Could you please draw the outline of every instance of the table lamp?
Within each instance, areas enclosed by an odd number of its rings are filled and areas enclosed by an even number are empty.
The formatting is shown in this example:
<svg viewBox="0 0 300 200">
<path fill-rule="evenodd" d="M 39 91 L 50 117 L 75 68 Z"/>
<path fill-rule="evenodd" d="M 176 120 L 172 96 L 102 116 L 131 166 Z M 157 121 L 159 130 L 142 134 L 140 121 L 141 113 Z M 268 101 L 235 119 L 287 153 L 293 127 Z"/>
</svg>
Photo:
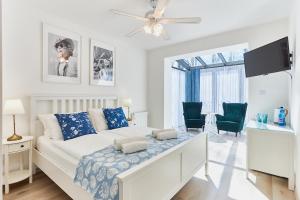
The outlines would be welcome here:
<svg viewBox="0 0 300 200">
<path fill-rule="evenodd" d="M 132 99 L 128 98 L 126 99 L 124 99 L 123 102 L 123 106 L 126 107 L 127 107 L 128 111 L 128 115 L 126 116 L 128 116 L 127 120 L 130 121 L 131 121 L 130 114 L 130 107 L 132 104 Z"/>
<path fill-rule="evenodd" d="M 12 141 L 21 140 L 22 138 L 22 136 L 16 134 L 15 117 L 16 114 L 24 114 L 25 112 L 22 102 L 20 99 L 10 99 L 12 100 L 7 100 L 5 103 L 4 110 L 4 114 L 8 115 L 12 115 L 13 117 L 13 131 L 14 129 L 13 135 L 8 138 L 7 137 L 7 141 Z"/>
</svg>

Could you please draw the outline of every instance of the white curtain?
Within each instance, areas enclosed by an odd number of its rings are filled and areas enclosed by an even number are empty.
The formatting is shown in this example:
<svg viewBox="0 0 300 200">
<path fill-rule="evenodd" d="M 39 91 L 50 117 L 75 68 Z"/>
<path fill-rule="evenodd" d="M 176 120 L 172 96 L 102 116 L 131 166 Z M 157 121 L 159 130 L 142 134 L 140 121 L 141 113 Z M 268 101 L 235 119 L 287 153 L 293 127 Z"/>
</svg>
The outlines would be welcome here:
<svg viewBox="0 0 300 200">
<path fill-rule="evenodd" d="M 203 102 L 202 113 L 214 113 L 223 114 L 223 110 L 222 105 L 223 102 L 232 103 L 241 103 L 245 102 L 246 92 L 246 82 L 244 69 L 243 65 L 228 67 L 230 66 L 208 69 L 204 69 L 200 71 L 200 101 Z M 182 104 L 185 100 L 185 72 L 176 69 L 172 69 L 172 109 L 172 126 L 176 128 L 184 126 L 183 109 Z"/>
<path fill-rule="evenodd" d="M 222 67 L 218 68 L 206 69 L 201 70 L 200 75 L 200 99 L 203 103 L 203 113 L 216 113 L 223 114 L 223 110 L 222 105 L 223 102 L 232 103 L 241 103 L 245 102 L 246 86 L 244 67 L 242 64 L 238 66 L 234 66 L 228 67 L 230 66 Z"/>
<path fill-rule="evenodd" d="M 173 69 L 172 70 L 172 103 L 172 127 L 177 128 L 183 126 L 184 126 L 183 110 L 182 103 L 183 102 L 185 101 L 185 72 L 179 70 Z"/>
<path fill-rule="evenodd" d="M 203 103 L 202 108 L 202 113 L 208 113 L 212 111 L 213 109 L 213 96 L 212 90 L 213 74 L 213 70 L 209 69 L 210 70 L 201 70 L 200 73 L 200 101 Z"/>
</svg>

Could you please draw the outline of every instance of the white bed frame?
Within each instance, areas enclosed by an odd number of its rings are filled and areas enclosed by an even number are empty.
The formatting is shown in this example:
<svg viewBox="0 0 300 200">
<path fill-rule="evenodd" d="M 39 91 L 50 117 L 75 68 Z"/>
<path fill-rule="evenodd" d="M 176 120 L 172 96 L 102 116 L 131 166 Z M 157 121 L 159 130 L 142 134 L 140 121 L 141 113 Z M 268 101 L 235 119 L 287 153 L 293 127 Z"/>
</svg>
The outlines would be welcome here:
<svg viewBox="0 0 300 200">
<path fill-rule="evenodd" d="M 199 169 L 205 165 L 205 172 L 207 175 L 207 136 L 204 132 L 191 139 L 193 140 L 186 141 L 166 151 L 161 154 L 150 159 L 137 166 L 118 175 L 119 183 L 119 190 L 120 200 L 166 200 L 172 198 L 192 177 Z M 56 113 L 71 112 L 86 111 L 90 108 L 114 107 L 118 105 L 118 98 L 113 96 L 111 97 L 101 97 L 94 95 L 35 95 L 31 97 L 31 134 L 36 138 L 42 134 L 42 130 L 37 119 L 37 114 L 48 113 Z M 73 178 L 68 175 L 60 168 L 35 148 L 33 149 L 33 162 L 39 168 L 73 199 L 84 200 L 92 199 L 91 195 L 79 186 L 73 183 Z"/>
</svg>

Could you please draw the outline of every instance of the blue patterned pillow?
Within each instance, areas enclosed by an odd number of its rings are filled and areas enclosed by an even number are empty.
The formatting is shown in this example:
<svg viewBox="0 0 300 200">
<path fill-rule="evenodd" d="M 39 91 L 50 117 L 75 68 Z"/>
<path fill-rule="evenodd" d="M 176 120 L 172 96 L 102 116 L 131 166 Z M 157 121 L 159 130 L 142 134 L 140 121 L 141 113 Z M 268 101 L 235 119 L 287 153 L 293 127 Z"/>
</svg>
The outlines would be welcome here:
<svg viewBox="0 0 300 200">
<path fill-rule="evenodd" d="M 120 106 L 119 108 L 109 109 L 103 109 L 103 112 L 107 122 L 108 128 L 109 129 L 114 129 L 124 127 L 128 127 L 128 122 L 126 118 L 122 108 Z"/>
<path fill-rule="evenodd" d="M 67 140 L 89 134 L 96 134 L 96 132 L 88 116 L 88 112 L 79 112 L 81 113 L 63 114 L 55 114 L 56 117 L 61 128 L 64 140 Z"/>
</svg>

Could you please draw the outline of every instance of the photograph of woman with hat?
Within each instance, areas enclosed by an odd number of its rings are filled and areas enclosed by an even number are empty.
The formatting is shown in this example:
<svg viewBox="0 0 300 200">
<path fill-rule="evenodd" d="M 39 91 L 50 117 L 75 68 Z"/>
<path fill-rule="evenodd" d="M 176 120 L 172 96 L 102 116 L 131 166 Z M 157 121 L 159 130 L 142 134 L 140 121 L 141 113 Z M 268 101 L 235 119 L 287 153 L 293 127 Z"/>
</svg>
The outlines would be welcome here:
<svg viewBox="0 0 300 200">
<path fill-rule="evenodd" d="M 48 25 L 44 25 L 44 64 L 43 68 L 44 78 L 45 81 L 57 82 L 61 82 L 80 83 L 80 58 L 79 51 L 80 36 L 74 33 L 63 31 L 54 27 Z"/>
<path fill-rule="evenodd" d="M 60 76 L 77 77 L 77 72 L 76 65 L 75 67 L 73 62 L 72 66 L 70 62 L 71 58 L 72 55 L 73 57 L 74 45 L 73 41 L 69 38 L 64 38 L 66 39 L 60 39 L 56 42 L 55 47 L 57 51 L 57 56 L 58 62 L 56 72 L 57 70 L 57 75 Z"/>
</svg>

